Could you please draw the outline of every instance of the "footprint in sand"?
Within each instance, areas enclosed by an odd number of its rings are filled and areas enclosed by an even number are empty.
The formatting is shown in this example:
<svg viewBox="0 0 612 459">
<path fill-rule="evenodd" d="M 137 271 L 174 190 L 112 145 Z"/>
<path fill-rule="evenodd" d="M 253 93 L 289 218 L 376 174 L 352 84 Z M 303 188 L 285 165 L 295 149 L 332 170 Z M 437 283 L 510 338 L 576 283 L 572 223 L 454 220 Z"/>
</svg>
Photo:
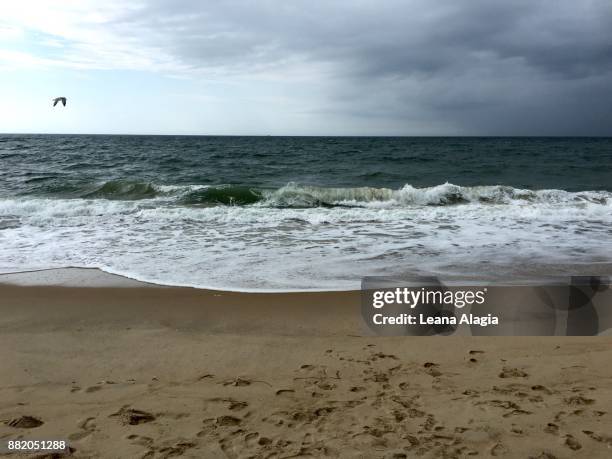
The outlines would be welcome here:
<svg viewBox="0 0 612 459">
<path fill-rule="evenodd" d="M 256 444 L 259 437 L 259 433 L 257 432 L 248 432 L 244 437 L 244 441 L 247 446 L 251 447 L 255 445 Z"/>
<path fill-rule="evenodd" d="M 108 417 L 119 417 L 121 423 L 125 425 L 136 425 L 150 422 L 155 420 L 157 418 L 152 414 L 141 410 L 129 408 L 128 406 L 125 406 L 115 413 L 112 414 Z"/>
<path fill-rule="evenodd" d="M 153 438 L 146 436 L 144 436 L 133 434 L 126 436 L 127 439 L 132 441 L 135 444 L 146 447 L 150 447 L 154 443 Z"/>
<path fill-rule="evenodd" d="M 511 401 L 505 400 L 490 400 L 488 401 L 476 402 L 475 405 L 481 405 L 483 404 L 507 410 L 502 416 L 505 418 L 516 415 L 527 415 L 532 414 L 531 412 L 520 408 L 520 406 L 515 403 Z"/>
<path fill-rule="evenodd" d="M 242 387 L 249 386 L 254 383 L 260 383 L 265 384 L 271 387 L 272 387 L 271 384 L 265 381 L 261 380 L 254 380 L 237 377 L 233 379 L 222 382 L 223 386 L 229 386 L 229 385 L 237 387 Z"/>
<path fill-rule="evenodd" d="M 589 437 L 590 438 L 598 442 L 605 443 L 609 448 L 612 447 L 612 437 L 600 435 L 592 431 L 587 430 L 583 430 L 583 433 Z"/>
<path fill-rule="evenodd" d="M 25 428 L 29 429 L 38 427 L 44 424 L 43 421 L 35 417 L 27 415 L 25 415 L 18 418 L 13 419 L 8 421 L 7 425 L 14 428 Z"/>
<path fill-rule="evenodd" d="M 425 423 L 421 425 L 425 430 L 426 431 L 430 431 L 435 427 L 436 423 L 435 417 L 432 415 L 427 415 L 427 417 Z"/>
<path fill-rule="evenodd" d="M 554 455 L 550 453 L 543 451 L 545 452 L 541 452 L 539 455 L 535 456 L 531 456 L 527 459 L 557 459 L 557 456 Z"/>
<path fill-rule="evenodd" d="M 407 382 L 400 382 L 398 386 L 402 391 L 409 390 L 410 388 L 410 384 Z"/>
<path fill-rule="evenodd" d="M 89 417 L 79 423 L 78 426 L 81 430 L 78 432 L 69 435 L 67 439 L 74 441 L 79 440 L 86 437 L 94 432 L 96 428 L 95 419 L 94 417 Z"/>
<path fill-rule="evenodd" d="M 76 452 L 76 448 L 72 447 L 68 447 L 65 451 L 61 452 L 44 453 L 39 455 L 33 456 L 29 456 L 33 459 L 57 459 L 67 457 L 72 457 L 75 452 Z"/>
<path fill-rule="evenodd" d="M 504 386 L 493 386 L 493 391 L 496 392 L 507 395 L 509 394 L 513 394 L 516 396 L 520 396 L 518 395 L 522 393 L 521 391 L 525 386 L 521 384 L 511 383 L 513 384 L 508 384 Z"/>
<path fill-rule="evenodd" d="M 332 390 L 336 388 L 336 386 L 335 384 L 323 381 L 322 381 L 317 384 L 317 385 L 320 389 L 328 391 Z"/>
<path fill-rule="evenodd" d="M 216 424 L 219 426 L 227 427 L 228 426 L 236 426 L 240 424 L 242 422 L 240 418 L 234 416 L 224 415 L 226 416 L 221 416 L 217 418 L 216 419 Z"/>
<path fill-rule="evenodd" d="M 542 385 L 535 385 L 530 388 L 532 389 L 530 390 L 543 392 L 548 395 L 552 395 L 553 392 L 549 389 Z"/>
<path fill-rule="evenodd" d="M 384 383 L 382 384 L 387 383 L 389 382 L 389 378 L 387 374 L 383 372 L 374 372 L 373 370 L 367 369 L 362 372 L 366 375 L 371 375 L 365 378 L 364 377 L 364 381 L 369 382 Z"/>
<path fill-rule="evenodd" d="M 382 352 L 378 352 L 371 355 L 370 359 L 371 361 L 375 361 L 381 359 L 386 359 L 399 360 L 396 355 L 390 354 L 385 354 Z"/>
<path fill-rule="evenodd" d="M 159 453 L 161 458 L 179 457 L 183 457 L 186 451 L 195 447 L 197 443 L 187 441 L 177 443 L 173 446 L 164 447 L 159 449 Z"/>
<path fill-rule="evenodd" d="M 530 376 L 524 371 L 520 369 L 516 368 L 512 368 L 504 367 L 500 373 L 499 376 L 501 378 L 522 378 Z"/>
<path fill-rule="evenodd" d="M 317 408 L 313 410 L 312 409 L 300 410 L 292 412 L 289 416 L 289 420 L 292 421 L 309 424 L 318 419 L 324 418 L 331 413 L 337 410 L 337 407 L 327 406 L 322 406 L 324 407 Z"/>
<path fill-rule="evenodd" d="M 424 371 L 428 374 L 433 377 L 438 377 L 442 375 L 442 374 L 438 369 L 439 365 L 435 363 L 431 362 L 425 362 L 423 366 L 426 370 Z"/>
<path fill-rule="evenodd" d="M 564 399 L 565 403 L 571 406 L 580 406 L 591 405 L 595 403 L 595 400 L 586 398 L 580 395 L 576 396 L 569 397 Z"/>
<path fill-rule="evenodd" d="M 579 441 L 572 436 L 573 435 L 567 434 L 566 436 L 565 445 L 574 451 L 576 451 L 582 448 L 582 446 Z"/>
<path fill-rule="evenodd" d="M 309 374 L 310 376 L 303 378 L 293 378 L 296 379 L 305 379 L 318 377 L 319 378 L 324 378 L 333 377 L 328 375 L 327 370 L 327 366 L 323 365 L 316 365 L 306 364 L 301 366 L 297 372 Z M 339 373 L 337 370 L 336 374 L 335 379 L 339 379 Z"/>
<path fill-rule="evenodd" d="M 200 431 L 196 434 L 198 437 L 202 437 L 210 435 L 215 434 L 215 430 L 217 427 L 216 423 L 216 419 L 213 418 L 203 419 L 203 430 Z"/>
<path fill-rule="evenodd" d="M 231 411 L 239 411 L 244 409 L 244 408 L 248 407 L 248 403 L 243 401 L 229 400 L 229 404 L 228 409 Z"/>
<path fill-rule="evenodd" d="M 268 446 L 272 444 L 272 440 L 270 438 L 266 437 L 262 437 L 257 441 L 258 445 L 263 446 Z"/>
<path fill-rule="evenodd" d="M 508 453 L 508 449 L 502 444 L 500 443 L 495 444 L 490 451 L 491 456 L 500 456 L 504 455 Z"/>
<path fill-rule="evenodd" d="M 221 398 L 217 397 L 215 398 L 206 399 L 210 402 L 215 402 L 227 404 L 227 408 L 231 411 L 239 411 L 247 407 L 248 407 L 248 403 L 243 401 L 239 401 L 232 398 Z M 176 415 L 183 417 L 188 416 L 188 414 L 183 413 Z"/>
<path fill-rule="evenodd" d="M 557 435 L 559 431 L 559 427 L 557 424 L 553 423 L 548 423 L 546 427 L 544 429 L 545 432 L 552 434 Z"/>
</svg>

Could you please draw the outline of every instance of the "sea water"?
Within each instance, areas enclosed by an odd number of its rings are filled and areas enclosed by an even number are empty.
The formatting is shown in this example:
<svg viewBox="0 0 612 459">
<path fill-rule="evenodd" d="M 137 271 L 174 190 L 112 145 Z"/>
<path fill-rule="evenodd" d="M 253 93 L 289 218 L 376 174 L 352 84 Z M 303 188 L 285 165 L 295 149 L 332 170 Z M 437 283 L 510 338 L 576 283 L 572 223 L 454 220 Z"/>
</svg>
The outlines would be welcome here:
<svg viewBox="0 0 612 459">
<path fill-rule="evenodd" d="M 363 275 L 437 275 L 448 278 L 507 279 L 541 275 L 610 274 L 612 259 L 612 138 L 439 138 L 277 137 L 23 135 L 0 135 L 0 273 L 71 266 L 93 267 L 153 283 L 236 290 L 313 290 L 358 288 Z"/>
</svg>

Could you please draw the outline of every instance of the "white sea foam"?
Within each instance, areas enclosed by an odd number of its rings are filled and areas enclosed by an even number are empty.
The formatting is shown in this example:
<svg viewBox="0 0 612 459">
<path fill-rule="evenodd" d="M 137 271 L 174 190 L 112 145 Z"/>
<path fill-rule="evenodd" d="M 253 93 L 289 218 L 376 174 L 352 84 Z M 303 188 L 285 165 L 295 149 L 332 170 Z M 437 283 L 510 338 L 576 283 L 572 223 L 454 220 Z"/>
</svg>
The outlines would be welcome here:
<svg viewBox="0 0 612 459">
<path fill-rule="evenodd" d="M 432 187 L 416 188 L 408 184 L 398 190 L 386 188 L 359 187 L 355 188 L 330 188 L 302 186 L 290 184 L 277 190 L 264 192 L 264 199 L 258 204 L 265 207 L 316 207 L 322 204 L 367 207 L 396 207 L 420 205 L 452 205 L 460 203 L 477 202 L 495 204 L 505 204 L 533 202 L 538 203 L 572 203 L 589 202 L 605 204 L 612 200 L 612 193 L 590 191 L 575 193 L 559 190 L 541 190 L 535 191 L 504 186 L 486 186 L 464 187 L 447 183 Z"/>
<path fill-rule="evenodd" d="M 358 288 L 361 277 L 366 275 L 437 274 L 494 277 L 512 276 L 536 266 L 546 266 L 549 272 L 571 274 L 577 264 L 612 263 L 612 199 L 608 192 L 569 193 L 561 190 L 534 191 L 495 186 L 465 188 L 445 184 L 421 190 L 408 185 L 398 190 L 375 188 L 330 189 L 292 185 L 265 193 L 258 203 L 241 206 L 185 206 L 160 196 L 132 201 L 97 199 L 49 199 L 17 198 L 0 200 L 0 272 L 72 266 L 95 267 L 141 280 L 164 284 L 239 290 L 293 290 Z M 177 196 L 206 188 L 168 187 L 159 191 Z"/>
</svg>

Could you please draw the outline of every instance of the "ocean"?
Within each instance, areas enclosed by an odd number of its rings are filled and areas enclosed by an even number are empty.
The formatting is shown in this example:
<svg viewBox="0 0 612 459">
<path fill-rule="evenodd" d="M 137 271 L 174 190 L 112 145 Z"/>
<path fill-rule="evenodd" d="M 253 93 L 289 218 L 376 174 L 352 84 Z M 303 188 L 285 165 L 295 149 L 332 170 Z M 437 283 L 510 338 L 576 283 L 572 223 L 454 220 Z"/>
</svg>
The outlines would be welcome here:
<svg viewBox="0 0 612 459">
<path fill-rule="evenodd" d="M 10 135 L 0 135 L 0 273 L 63 267 L 92 267 L 152 283 L 245 291 L 334 290 L 359 288 L 362 276 L 436 275 L 445 278 L 497 280 L 553 275 L 609 275 L 612 262 L 612 138 L 444 138 L 137 136 L 77 135 Z"/>
</svg>

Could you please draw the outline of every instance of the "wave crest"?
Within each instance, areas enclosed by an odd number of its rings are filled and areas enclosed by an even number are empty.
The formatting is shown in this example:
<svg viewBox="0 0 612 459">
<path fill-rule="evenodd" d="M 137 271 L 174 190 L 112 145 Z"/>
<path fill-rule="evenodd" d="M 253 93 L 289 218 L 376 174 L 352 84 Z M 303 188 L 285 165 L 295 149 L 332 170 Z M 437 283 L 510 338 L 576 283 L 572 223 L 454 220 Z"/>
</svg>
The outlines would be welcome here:
<svg viewBox="0 0 612 459">
<path fill-rule="evenodd" d="M 612 193 L 607 191 L 589 191 L 571 192 L 563 190 L 531 190 L 499 185 L 479 186 L 459 186 L 448 182 L 440 185 L 418 188 L 408 184 L 399 189 L 368 187 L 329 187 L 307 186 L 291 183 L 277 189 L 259 189 L 254 187 L 231 185 L 159 185 L 147 182 L 112 180 L 101 184 L 92 185 L 63 187 L 43 194 L 88 199 L 129 200 L 159 199 L 183 206 L 245 206 L 254 205 L 259 207 L 280 208 L 349 207 L 373 207 L 377 208 L 415 206 L 448 206 L 474 203 L 503 205 L 516 204 L 563 204 L 574 205 L 584 203 L 608 205 L 612 203 Z"/>
<path fill-rule="evenodd" d="M 572 204 L 583 203 L 608 204 L 612 198 L 612 193 L 591 191 L 573 193 L 562 190 L 529 190 L 497 185 L 488 186 L 464 187 L 448 183 L 431 187 L 416 188 L 408 184 L 398 190 L 383 188 L 362 187 L 354 188 L 337 188 L 307 187 L 291 184 L 274 191 L 265 193 L 265 199 L 259 204 L 271 207 L 315 207 L 322 206 L 333 207 L 337 206 L 360 207 L 443 206 L 473 203 L 493 204 L 542 203 L 558 204 L 563 203 Z"/>
</svg>

